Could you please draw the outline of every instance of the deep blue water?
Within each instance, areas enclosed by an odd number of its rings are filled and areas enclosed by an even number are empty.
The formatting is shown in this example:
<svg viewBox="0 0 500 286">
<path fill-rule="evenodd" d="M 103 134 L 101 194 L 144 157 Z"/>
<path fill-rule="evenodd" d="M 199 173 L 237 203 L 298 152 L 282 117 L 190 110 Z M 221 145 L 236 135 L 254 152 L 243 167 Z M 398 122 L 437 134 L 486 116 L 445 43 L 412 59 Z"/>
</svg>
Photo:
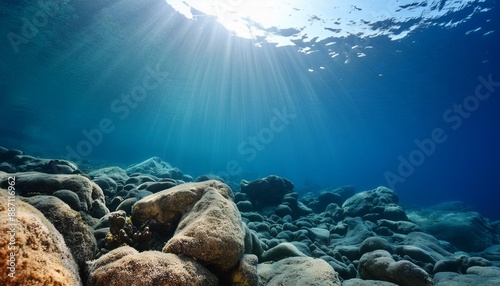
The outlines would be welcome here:
<svg viewBox="0 0 500 286">
<path fill-rule="evenodd" d="M 405 37 L 395 40 L 386 35 L 335 37 L 315 42 L 295 40 L 295 46 L 276 47 L 273 43 L 236 37 L 213 18 L 194 10 L 197 20 L 187 19 L 163 1 L 108 1 L 97 4 L 74 0 L 53 2 L 52 9 L 39 7 L 36 1 L 3 1 L 0 5 L 1 39 L 0 118 L 0 146 L 19 149 L 38 156 L 67 158 L 78 161 L 86 159 L 126 164 L 135 163 L 156 155 L 194 177 L 211 172 L 230 180 L 253 179 L 273 174 L 289 178 L 299 191 L 351 184 L 361 191 L 381 185 L 393 186 L 406 206 L 424 206 L 460 199 L 491 219 L 500 219 L 500 112 L 500 64 L 499 9 L 497 1 L 473 2 L 413 30 Z M 374 23 L 372 30 L 398 30 L 391 21 Z M 308 54 L 298 51 L 306 46 L 314 52 Z M 39 24 L 34 31 L 26 22 Z M 409 20 L 403 27 L 415 24 Z M 332 58 L 332 49 L 339 55 Z"/>
</svg>

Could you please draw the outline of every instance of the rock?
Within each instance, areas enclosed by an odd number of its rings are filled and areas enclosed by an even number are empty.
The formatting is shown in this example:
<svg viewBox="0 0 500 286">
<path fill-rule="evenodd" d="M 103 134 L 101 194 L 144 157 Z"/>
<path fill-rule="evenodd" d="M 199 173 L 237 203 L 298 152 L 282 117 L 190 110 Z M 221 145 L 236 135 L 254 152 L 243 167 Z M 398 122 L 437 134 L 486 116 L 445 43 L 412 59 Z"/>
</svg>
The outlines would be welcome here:
<svg viewBox="0 0 500 286">
<path fill-rule="evenodd" d="M 292 183 L 288 180 L 277 176 L 272 175 L 265 178 L 260 179 L 249 182 L 245 180 L 242 180 L 240 186 L 241 192 L 246 194 L 248 198 L 252 203 L 255 208 L 261 209 L 267 206 L 276 206 L 281 203 L 284 196 L 288 193 L 292 192 L 294 187 Z"/>
<path fill-rule="evenodd" d="M 361 254 L 367 253 L 370 252 L 377 250 L 384 250 L 392 254 L 394 251 L 393 247 L 387 242 L 387 240 L 381 237 L 369 237 L 364 240 L 361 244 L 359 248 Z"/>
<path fill-rule="evenodd" d="M 69 190 L 59 190 L 52 193 L 53 196 L 58 198 L 68 205 L 70 208 L 76 211 L 80 211 L 81 209 L 81 203 L 77 194 Z"/>
<path fill-rule="evenodd" d="M 245 233 L 243 229 L 240 215 L 232 199 L 233 195 L 231 189 L 225 184 L 214 180 L 202 182 L 182 184 L 164 191 L 159 192 L 136 202 L 132 209 L 132 218 L 135 225 L 141 225 L 147 221 L 155 221 L 151 226 L 152 232 L 156 229 L 169 230 L 175 229 L 174 235 L 167 243 L 162 251 L 168 253 L 173 253 L 193 258 L 203 264 L 217 269 L 223 272 L 235 266 L 243 254 Z"/>
<path fill-rule="evenodd" d="M 218 279 L 204 267 L 193 259 L 186 257 L 180 257 L 171 253 L 164 253 L 156 251 L 147 251 L 140 253 L 136 253 L 129 248 L 125 249 L 121 247 L 110 252 L 92 263 L 88 286 L 118 286 L 125 285 L 144 286 L 167 285 L 198 285 L 202 286 L 218 285 Z"/>
<path fill-rule="evenodd" d="M 284 204 L 280 204 L 275 210 L 274 212 L 277 216 L 282 217 L 284 217 L 288 215 L 292 215 L 293 213 L 292 209 L 288 205 Z"/>
<path fill-rule="evenodd" d="M 230 283 L 227 285 L 238 286 L 259 286 L 259 277 L 257 271 L 257 266 L 258 260 L 257 256 L 250 254 L 245 254 L 240 261 L 236 269 L 231 272 L 230 277 Z"/>
<path fill-rule="evenodd" d="M 419 227 L 415 224 L 411 222 L 407 221 L 394 221 L 385 219 L 381 219 L 377 221 L 377 225 L 380 227 L 385 227 L 396 233 L 407 234 L 411 233 L 409 232 L 421 231 Z"/>
<path fill-rule="evenodd" d="M 447 286 L 451 285 L 470 286 L 476 286 L 480 285 L 489 286 L 500 285 L 500 268 L 496 267 L 485 267 L 475 266 L 468 269 L 465 275 L 452 272 L 439 272 L 434 275 L 434 286 Z"/>
<path fill-rule="evenodd" d="M 411 245 L 419 248 L 423 250 L 427 254 L 431 256 L 435 261 L 441 260 L 452 255 L 452 252 L 455 252 L 457 250 L 454 248 L 448 246 L 450 245 L 446 245 L 444 241 L 439 241 L 434 237 L 428 234 L 421 232 L 412 232 L 405 236 L 401 243 L 405 245 Z"/>
<path fill-rule="evenodd" d="M 131 166 L 125 169 L 126 173 L 130 176 L 132 174 L 136 173 L 152 175 L 158 177 L 167 173 L 173 168 L 169 163 L 163 161 L 158 157 L 152 157 L 140 163 Z"/>
<path fill-rule="evenodd" d="M 136 187 L 142 184 L 149 182 L 155 182 L 158 180 L 148 175 L 143 175 L 139 173 L 134 173 L 136 174 L 131 174 L 131 176 L 125 181 L 125 185 L 132 185 Z"/>
<path fill-rule="evenodd" d="M 23 155 L 23 152 L 19 150 L 13 149 L 8 149 L 0 146 L 0 161 L 8 161 L 13 157 L 19 155 Z"/>
<path fill-rule="evenodd" d="M 4 148 L 4 152 L 0 152 L 0 162 L 4 162 L 0 170 L 3 171 L 8 171 L 9 173 L 20 172 L 40 172 L 50 174 L 77 174 L 81 173 L 76 164 L 67 160 L 38 158 L 23 154 L 23 152 L 18 150 L 8 150 Z"/>
<path fill-rule="evenodd" d="M 339 188 L 323 190 L 318 194 L 317 198 L 313 199 L 311 203 L 306 203 L 307 206 L 314 210 L 315 213 L 320 213 L 325 211 L 326 207 L 330 204 L 342 205 L 347 199 L 355 194 L 355 190 L 353 186 L 344 186 Z"/>
<path fill-rule="evenodd" d="M 395 192 L 385 187 L 378 187 L 376 189 L 355 194 L 355 195 L 347 199 L 342 206 L 346 216 L 354 217 L 358 216 L 368 220 L 375 221 L 379 219 L 385 219 L 397 221 L 402 220 L 407 221 L 408 219 L 403 209 L 398 204 L 398 198 Z"/>
<path fill-rule="evenodd" d="M 422 262 L 422 264 L 429 263 L 433 265 L 437 262 L 435 258 L 424 250 L 423 249 L 413 245 L 400 245 L 395 247 L 395 253 L 402 257 L 408 257 L 412 259 L 412 261 L 415 261 Z"/>
<path fill-rule="evenodd" d="M 107 196 L 114 196 L 117 190 L 117 185 L 116 181 L 106 175 L 101 175 L 101 176 L 93 178 L 92 181 L 98 185 L 103 191 L 103 193 Z"/>
<path fill-rule="evenodd" d="M 259 259 L 264 251 L 263 244 L 258 237 L 256 233 L 252 230 L 250 230 L 245 224 L 243 225 L 245 233 L 244 244 L 245 246 L 244 253 L 249 254 L 255 254 Z"/>
<path fill-rule="evenodd" d="M 483 252 L 475 253 L 475 254 L 491 261 L 498 261 L 500 264 L 500 244 L 496 244 L 489 247 L 482 251 Z M 499 266 L 500 266 L 500 265 L 496 265 Z"/>
<path fill-rule="evenodd" d="M 302 216 L 307 216 L 307 215 L 312 213 L 312 210 L 303 204 L 302 202 L 298 201 L 298 193 L 294 192 L 289 192 L 291 193 L 288 193 L 283 196 L 282 203 L 278 208 L 283 205 L 287 206 L 291 209 L 292 213 L 290 214 L 292 218 L 296 219 Z"/>
<path fill-rule="evenodd" d="M 281 243 L 276 246 L 271 248 L 267 251 L 263 252 L 261 260 L 262 262 L 271 261 L 278 261 L 286 258 L 293 257 L 307 257 L 304 253 L 297 249 L 297 247 L 291 243 L 285 242 L 287 243 Z"/>
<path fill-rule="evenodd" d="M 9 207 L 15 208 L 15 216 L 8 216 L 7 203 L 0 204 L 0 244 L 0 256 L 4 259 L 0 271 L 0 285 L 82 285 L 78 272 L 78 267 L 64 241 L 63 237 L 53 225 L 36 208 L 15 198 L 7 195 L 7 191 L 2 189 L 0 193 L 0 201 L 12 203 Z M 12 277 L 8 276 L 12 269 L 16 272 Z M 7 259 L 13 260 L 15 257 L 15 261 L 8 261 Z M 10 264 L 13 268 L 9 269 Z"/>
<path fill-rule="evenodd" d="M 89 173 L 89 174 L 92 178 L 101 177 L 106 177 L 110 178 L 116 182 L 125 182 L 129 177 L 126 172 L 126 171 L 119 167 L 114 166 L 112 167 L 108 167 L 95 170 Z"/>
<path fill-rule="evenodd" d="M 328 263 L 321 259 L 315 259 L 308 257 L 290 257 L 274 263 L 262 263 L 258 265 L 258 272 L 262 285 L 271 286 L 287 285 L 288 286 L 340 286 L 341 284 L 338 275 L 332 267 Z"/>
<path fill-rule="evenodd" d="M 174 181 L 166 180 L 168 181 L 158 182 L 146 182 L 141 184 L 136 188 L 139 190 L 146 190 L 152 193 L 157 193 L 157 192 L 171 188 L 177 185 L 175 181 Z"/>
<path fill-rule="evenodd" d="M 220 177 L 216 175 L 210 174 L 205 174 L 207 175 L 202 175 L 196 178 L 195 182 L 200 182 L 212 180 L 217 180 L 221 182 L 224 182 L 224 180 Z"/>
<path fill-rule="evenodd" d="M 470 211 L 465 212 L 447 211 L 442 211 L 431 208 L 425 210 L 409 212 L 408 217 L 415 223 L 425 232 L 433 235 L 437 238 L 451 243 L 460 250 L 468 252 L 478 252 L 483 250 L 492 245 L 500 243 L 500 234 L 496 233 L 492 223 L 482 217 L 479 213 Z"/>
<path fill-rule="evenodd" d="M 242 201 L 240 201 L 236 204 L 240 212 L 249 212 L 253 210 L 253 207 L 251 202 L 246 200 Z"/>
<path fill-rule="evenodd" d="M 330 233 L 327 229 L 315 227 L 313 228 L 311 228 L 307 229 L 309 236 L 309 237 L 312 241 L 316 241 L 322 244 L 327 245 L 330 243 Z"/>
<path fill-rule="evenodd" d="M 104 194 L 99 186 L 85 177 L 80 175 L 53 175 L 36 172 L 17 173 L 11 174 L 0 172 L 0 187 L 6 188 L 8 183 L 6 179 L 10 176 L 16 176 L 16 192 L 20 195 L 24 196 L 41 195 L 51 195 L 55 192 L 61 190 L 69 190 L 77 194 L 80 201 L 81 210 L 86 213 L 98 219 L 101 215 L 109 212 L 105 206 Z"/>
<path fill-rule="evenodd" d="M 369 280 L 364 280 L 356 278 L 352 278 L 354 279 L 345 280 L 343 281 L 342 286 L 397 286 L 399 285 L 389 282 L 385 281 Z"/>
<path fill-rule="evenodd" d="M 66 244 L 80 269 L 81 274 L 85 273 L 86 261 L 87 261 L 92 259 L 97 250 L 97 244 L 92 230 L 83 220 L 80 214 L 72 209 L 62 201 L 55 197 L 51 196 L 33 196 L 35 197 L 23 198 L 21 199 L 33 206 L 41 212 L 55 227 L 63 237 Z"/>
<path fill-rule="evenodd" d="M 133 205 L 138 201 L 137 198 L 134 197 L 123 200 L 116 208 L 116 211 L 124 211 L 129 215 L 131 214 Z"/>
<path fill-rule="evenodd" d="M 367 221 L 364 221 L 359 217 L 352 218 L 348 217 L 341 222 L 343 227 L 344 227 L 343 232 L 343 236 L 339 237 L 338 238 L 332 235 L 330 238 L 331 242 L 331 245 L 335 245 L 339 244 L 344 245 L 357 245 L 361 243 L 366 239 L 370 237 L 376 236 L 374 232 L 370 229 L 372 228 Z"/>
<path fill-rule="evenodd" d="M 401 286 L 432 286 L 432 281 L 428 273 L 416 265 L 406 260 L 395 261 L 390 253 L 384 250 L 377 250 L 372 252 L 366 253 L 360 259 L 358 270 L 360 278 L 365 279 L 381 280 L 395 283 Z"/>
<path fill-rule="evenodd" d="M 182 180 L 184 179 L 184 175 L 181 171 L 180 169 L 174 167 L 167 170 L 163 173 L 158 174 L 157 177 L 162 178 L 169 178 L 175 180 Z"/>
</svg>

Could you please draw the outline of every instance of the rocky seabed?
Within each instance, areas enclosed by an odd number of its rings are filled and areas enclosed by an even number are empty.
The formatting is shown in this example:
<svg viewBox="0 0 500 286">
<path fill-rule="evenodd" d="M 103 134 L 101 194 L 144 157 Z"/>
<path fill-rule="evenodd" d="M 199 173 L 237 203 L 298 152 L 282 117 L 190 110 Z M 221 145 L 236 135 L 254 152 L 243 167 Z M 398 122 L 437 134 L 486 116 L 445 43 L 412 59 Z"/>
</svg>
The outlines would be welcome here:
<svg viewBox="0 0 500 286">
<path fill-rule="evenodd" d="M 207 285 L 270 286 L 287 285 L 401 286 L 500 285 L 500 221 L 491 221 L 457 201 L 423 209 L 404 209 L 398 202 L 397 194 L 384 186 L 358 193 L 351 185 L 299 196 L 290 180 L 275 175 L 230 186 L 218 178 L 208 175 L 194 178 L 156 157 L 126 168 L 108 167 L 92 170 L 66 160 L 36 158 L 17 150 L 0 147 L 0 227 L 3 234 L 0 238 L 1 267 L 0 285 L 60 285 L 79 286 Z"/>
</svg>

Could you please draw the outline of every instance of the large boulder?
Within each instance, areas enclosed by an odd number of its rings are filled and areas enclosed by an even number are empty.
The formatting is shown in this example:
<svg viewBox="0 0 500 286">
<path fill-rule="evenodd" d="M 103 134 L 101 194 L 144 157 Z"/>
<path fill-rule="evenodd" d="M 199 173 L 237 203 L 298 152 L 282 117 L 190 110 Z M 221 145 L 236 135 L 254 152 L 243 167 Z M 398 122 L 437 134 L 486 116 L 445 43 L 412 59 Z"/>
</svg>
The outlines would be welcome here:
<svg viewBox="0 0 500 286">
<path fill-rule="evenodd" d="M 381 280 L 391 282 L 403 286 L 433 286 L 432 281 L 429 274 L 416 265 L 406 260 L 395 261 L 391 254 L 384 250 L 376 250 L 372 252 L 366 253 L 360 258 L 358 270 L 360 278 L 364 279 Z"/>
<path fill-rule="evenodd" d="M 282 201 L 285 195 L 292 192 L 294 188 L 294 186 L 289 180 L 273 175 L 264 178 L 252 181 L 242 180 L 240 186 L 242 193 L 246 194 L 249 200 L 255 208 L 260 209 L 267 206 L 275 206 L 279 205 Z"/>
<path fill-rule="evenodd" d="M 74 285 L 82 285 L 78 272 L 78 268 L 62 236 L 54 226 L 36 209 L 30 205 L 19 200 L 2 189 L 0 193 L 0 200 L 7 203 L 0 204 L 0 245 L 0 255 L 3 259 L 0 263 L 0 285 L 55 285 L 59 286 Z"/>
<path fill-rule="evenodd" d="M 341 284 L 338 275 L 332 267 L 325 261 L 321 259 L 314 259 L 310 257 L 291 257 L 272 263 L 262 263 L 258 265 L 258 272 L 262 285 L 271 286 L 287 285 L 288 286 L 302 286 L 306 285 L 311 286 L 340 286 Z"/>
<path fill-rule="evenodd" d="M 112 251 L 95 261 L 89 263 L 90 265 L 89 286 L 120 286 L 124 285 L 147 286 L 167 285 L 214 286 L 218 285 L 218 278 L 195 260 L 187 257 L 181 257 L 171 253 L 164 253 L 157 251 L 147 251 L 140 253 L 127 246 L 123 246 Z"/>
<path fill-rule="evenodd" d="M 97 244 L 91 228 L 83 221 L 80 214 L 72 209 L 58 198 L 51 196 L 33 196 L 35 197 L 22 198 L 22 200 L 28 203 L 36 208 L 50 221 L 63 237 L 65 242 L 73 256 L 80 269 L 81 274 L 85 273 L 86 261 L 87 261 L 92 259 L 97 250 Z"/>
<path fill-rule="evenodd" d="M 225 272 L 235 266 L 241 258 L 244 250 L 244 243 L 245 233 L 237 207 L 232 200 L 233 196 L 231 189 L 225 184 L 219 181 L 211 180 L 202 182 L 182 184 L 146 197 L 135 203 L 132 209 L 132 217 L 134 224 L 141 225 L 147 222 L 155 222 L 151 226 L 152 231 L 159 230 L 165 233 L 175 230 L 172 238 L 167 242 L 162 251 L 166 253 L 172 253 L 193 258 L 206 266 L 221 272 Z"/>
</svg>

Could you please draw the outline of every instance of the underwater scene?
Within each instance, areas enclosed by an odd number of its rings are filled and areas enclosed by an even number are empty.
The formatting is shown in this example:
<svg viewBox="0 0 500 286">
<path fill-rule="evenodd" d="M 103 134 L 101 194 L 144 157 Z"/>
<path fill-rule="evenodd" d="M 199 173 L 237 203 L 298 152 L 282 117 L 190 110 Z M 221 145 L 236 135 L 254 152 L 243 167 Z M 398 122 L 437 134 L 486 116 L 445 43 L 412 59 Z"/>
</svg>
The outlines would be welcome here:
<svg viewBox="0 0 500 286">
<path fill-rule="evenodd" d="M 325 1 L 247 0 L 119 0 L 97 1 L 74 0 L 0 1 L 0 180 L 0 285 L 137 286 L 177 285 L 292 286 L 425 286 L 500 285 L 500 6 L 498 1 L 474 0 Z"/>
</svg>

